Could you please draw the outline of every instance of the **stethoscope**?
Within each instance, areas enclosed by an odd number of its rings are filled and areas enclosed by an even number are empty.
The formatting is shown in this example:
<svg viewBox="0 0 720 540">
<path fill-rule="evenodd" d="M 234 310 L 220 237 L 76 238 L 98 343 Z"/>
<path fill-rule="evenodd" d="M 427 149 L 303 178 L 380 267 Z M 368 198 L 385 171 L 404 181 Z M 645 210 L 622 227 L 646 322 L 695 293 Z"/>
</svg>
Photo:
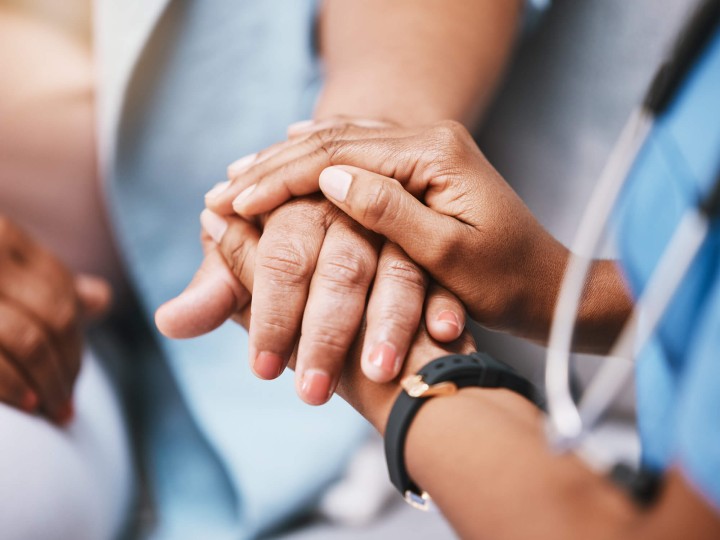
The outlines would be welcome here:
<svg viewBox="0 0 720 540">
<path fill-rule="evenodd" d="M 609 220 L 624 185 L 657 120 L 664 115 L 682 87 L 686 77 L 720 26 L 720 0 L 705 0 L 686 25 L 669 58 L 659 69 L 641 106 L 631 115 L 616 144 L 593 193 L 576 235 L 560 289 L 550 333 L 546 358 L 547 434 L 552 447 L 559 451 L 576 451 L 593 465 L 593 450 L 589 435 L 625 385 L 633 371 L 634 360 L 653 333 L 708 235 L 712 219 L 720 214 L 720 177 L 705 199 L 685 211 L 665 250 L 608 355 L 576 405 L 571 388 L 571 347 L 576 317 L 591 264 L 598 248 L 604 240 Z M 606 468 L 596 461 L 596 468 Z"/>
</svg>

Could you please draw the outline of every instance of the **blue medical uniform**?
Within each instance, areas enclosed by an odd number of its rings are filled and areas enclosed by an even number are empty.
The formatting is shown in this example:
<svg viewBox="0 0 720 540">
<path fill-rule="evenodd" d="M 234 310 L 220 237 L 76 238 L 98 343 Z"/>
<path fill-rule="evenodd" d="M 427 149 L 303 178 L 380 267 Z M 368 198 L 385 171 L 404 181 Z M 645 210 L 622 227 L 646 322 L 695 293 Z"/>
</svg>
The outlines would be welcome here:
<svg viewBox="0 0 720 540">
<path fill-rule="evenodd" d="M 639 427 L 642 445 L 642 461 L 650 470 L 661 471 L 676 466 L 711 505 L 720 511 L 720 224 L 716 220 L 706 241 L 665 315 L 653 340 L 641 353 L 636 370 Z M 619 239 L 623 266 L 630 285 L 637 294 L 642 290 L 686 208 L 697 204 L 720 176 L 720 31 L 710 42 L 704 54 L 695 65 L 670 109 L 659 121 L 631 173 L 619 211 Z"/>
</svg>

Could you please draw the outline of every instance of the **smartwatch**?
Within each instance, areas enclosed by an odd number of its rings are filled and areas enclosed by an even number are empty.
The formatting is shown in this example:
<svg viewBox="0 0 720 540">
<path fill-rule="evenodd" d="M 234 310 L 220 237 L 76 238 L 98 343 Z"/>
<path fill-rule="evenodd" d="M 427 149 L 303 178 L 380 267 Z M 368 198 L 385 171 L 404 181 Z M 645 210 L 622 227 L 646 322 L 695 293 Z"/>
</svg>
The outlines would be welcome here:
<svg viewBox="0 0 720 540">
<path fill-rule="evenodd" d="M 514 371 L 511 367 L 496 360 L 484 353 L 476 353 L 468 355 L 451 355 L 439 358 L 426 365 L 415 375 L 408 376 L 401 381 L 402 391 L 396 400 L 389 417 L 385 435 L 385 451 L 390 480 L 411 506 L 423 510 L 429 510 L 431 497 L 416 485 L 408 475 L 405 464 L 405 444 L 409 428 L 415 416 L 424 403 L 432 397 L 452 395 L 464 387 L 506 388 L 519 394 L 544 410 L 544 399 L 539 389 L 529 381 Z"/>
</svg>

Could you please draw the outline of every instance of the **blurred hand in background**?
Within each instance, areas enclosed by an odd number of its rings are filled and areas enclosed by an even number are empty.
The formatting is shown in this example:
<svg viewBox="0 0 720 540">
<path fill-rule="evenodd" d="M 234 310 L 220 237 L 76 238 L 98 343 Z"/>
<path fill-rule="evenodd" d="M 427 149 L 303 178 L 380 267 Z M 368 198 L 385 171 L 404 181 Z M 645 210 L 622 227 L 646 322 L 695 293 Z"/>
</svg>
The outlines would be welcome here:
<svg viewBox="0 0 720 540">
<path fill-rule="evenodd" d="M 81 274 L 74 277 L 63 264 L 5 217 L 0 216 L 0 401 L 28 412 L 40 411 L 57 423 L 66 424 L 73 416 L 73 387 L 79 373 L 82 344 L 81 332 L 83 321 L 99 317 L 107 310 L 111 302 L 111 288 L 104 279 Z"/>
</svg>

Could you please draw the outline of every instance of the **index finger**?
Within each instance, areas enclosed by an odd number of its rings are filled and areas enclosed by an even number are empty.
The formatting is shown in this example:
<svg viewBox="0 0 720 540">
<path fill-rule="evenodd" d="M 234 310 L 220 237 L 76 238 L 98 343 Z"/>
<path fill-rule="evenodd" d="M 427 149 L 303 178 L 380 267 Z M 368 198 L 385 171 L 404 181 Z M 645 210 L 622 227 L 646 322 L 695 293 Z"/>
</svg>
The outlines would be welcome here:
<svg viewBox="0 0 720 540">
<path fill-rule="evenodd" d="M 398 163 L 398 150 L 416 146 L 406 140 L 416 132 L 410 129 L 396 128 L 373 129 L 349 124 L 343 124 L 312 132 L 307 135 L 276 146 L 271 156 L 257 161 L 237 176 L 220 194 L 206 200 L 207 207 L 221 214 L 233 212 L 246 216 L 256 215 L 272 210 L 293 197 L 305 195 L 318 191 L 317 178 L 323 169 L 337 163 L 349 164 L 380 169 L 402 174 L 407 168 Z M 409 157 L 408 152 L 402 152 L 402 160 Z M 371 144 L 381 140 L 389 144 Z"/>
</svg>

